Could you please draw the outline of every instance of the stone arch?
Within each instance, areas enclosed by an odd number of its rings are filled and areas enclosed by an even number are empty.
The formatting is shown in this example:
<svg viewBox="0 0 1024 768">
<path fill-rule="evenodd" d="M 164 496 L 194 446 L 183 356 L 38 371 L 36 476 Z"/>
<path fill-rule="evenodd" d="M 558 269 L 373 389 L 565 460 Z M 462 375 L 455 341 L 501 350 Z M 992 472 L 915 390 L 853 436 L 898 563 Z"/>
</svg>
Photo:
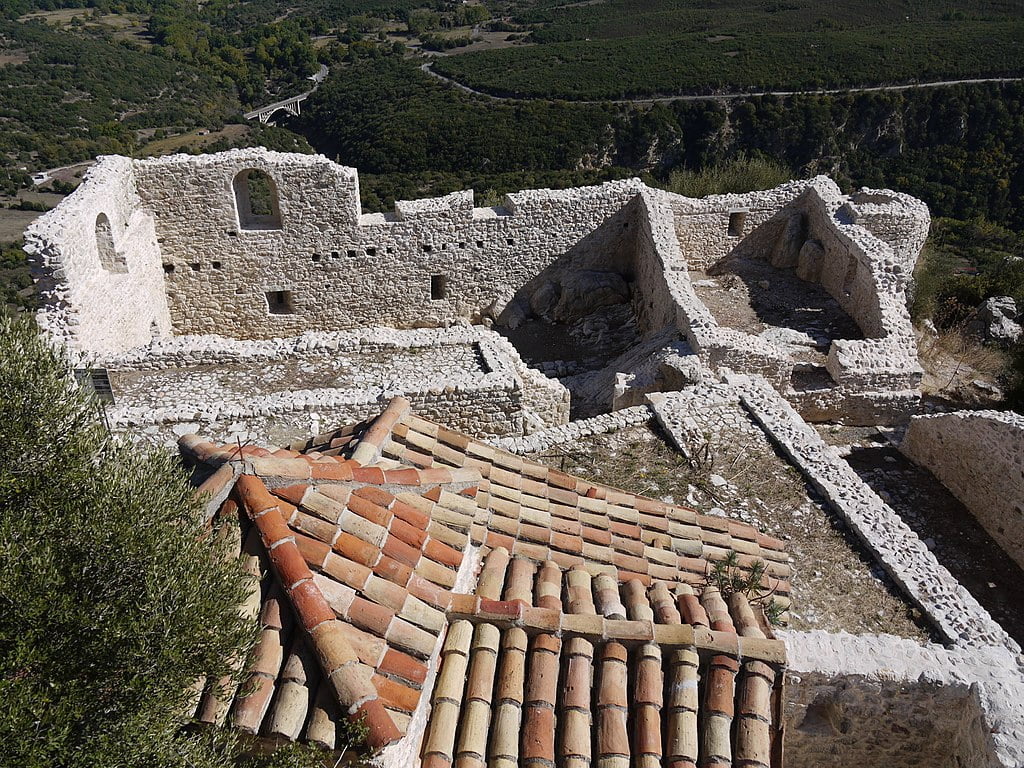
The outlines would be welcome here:
<svg viewBox="0 0 1024 768">
<path fill-rule="evenodd" d="M 98 254 L 101 265 L 107 272 L 127 272 L 127 265 L 124 255 L 117 250 L 113 237 L 113 229 L 108 216 L 104 213 L 99 213 L 95 222 L 95 234 Z"/>
<path fill-rule="evenodd" d="M 235 176 L 232 184 L 239 227 L 244 230 L 273 230 L 282 228 L 277 188 L 273 178 L 265 172 L 257 169 L 244 169 Z"/>
</svg>

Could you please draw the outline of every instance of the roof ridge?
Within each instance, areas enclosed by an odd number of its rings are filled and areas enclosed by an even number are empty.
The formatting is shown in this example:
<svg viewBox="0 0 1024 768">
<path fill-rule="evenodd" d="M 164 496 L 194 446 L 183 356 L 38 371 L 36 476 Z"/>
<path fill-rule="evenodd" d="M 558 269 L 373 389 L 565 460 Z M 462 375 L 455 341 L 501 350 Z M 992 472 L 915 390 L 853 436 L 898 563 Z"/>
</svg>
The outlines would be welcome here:
<svg viewBox="0 0 1024 768">
<path fill-rule="evenodd" d="M 351 719 L 364 718 L 368 729 L 367 743 L 371 748 L 379 749 L 401 738 L 401 733 L 383 704 L 368 672 L 360 666 L 358 654 L 349 641 L 340 622 L 316 583 L 280 510 L 279 503 L 270 493 L 258 476 L 246 474 L 239 477 L 236 486 L 241 504 L 257 528 L 279 582 L 310 639 L 324 675 L 343 709 Z"/>
<path fill-rule="evenodd" d="M 365 467 L 375 463 L 381 458 L 383 445 L 390 437 L 394 426 L 406 416 L 411 410 L 411 403 L 407 398 L 400 396 L 393 397 L 388 405 L 370 425 L 356 444 L 350 458 Z"/>
</svg>

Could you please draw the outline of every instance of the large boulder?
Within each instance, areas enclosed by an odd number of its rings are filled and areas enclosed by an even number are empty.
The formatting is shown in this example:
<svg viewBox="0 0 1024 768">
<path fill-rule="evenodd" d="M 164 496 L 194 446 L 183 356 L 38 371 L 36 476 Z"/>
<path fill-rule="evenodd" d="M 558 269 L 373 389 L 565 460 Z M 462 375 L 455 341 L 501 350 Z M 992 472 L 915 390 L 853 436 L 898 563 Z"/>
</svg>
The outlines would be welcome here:
<svg viewBox="0 0 1024 768">
<path fill-rule="evenodd" d="M 968 323 L 968 331 L 987 341 L 1007 345 L 1017 342 L 1021 337 L 1024 330 L 1020 322 L 1021 318 L 1014 298 L 1009 296 L 996 296 L 988 298 L 978 306 Z"/>
</svg>

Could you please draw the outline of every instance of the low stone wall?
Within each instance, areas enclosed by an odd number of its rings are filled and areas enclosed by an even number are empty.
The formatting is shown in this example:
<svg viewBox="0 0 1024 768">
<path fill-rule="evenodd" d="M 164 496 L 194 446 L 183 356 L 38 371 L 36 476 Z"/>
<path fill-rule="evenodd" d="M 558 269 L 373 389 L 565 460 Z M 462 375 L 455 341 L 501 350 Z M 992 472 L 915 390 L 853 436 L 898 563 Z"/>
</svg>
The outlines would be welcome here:
<svg viewBox="0 0 1024 768">
<path fill-rule="evenodd" d="M 967 507 L 985 529 L 1020 566 L 1024 569 L 1024 416 L 1010 412 L 982 411 L 961 411 L 952 413 L 913 417 L 899 449 L 917 464 L 927 469 Z"/>
<path fill-rule="evenodd" d="M 456 327 L 445 329 L 400 330 L 381 328 L 353 332 L 311 333 L 294 338 L 246 341 L 212 336 L 175 337 L 106 361 L 113 381 L 134 371 L 167 371 L 191 381 L 191 372 L 225 368 L 239 364 L 251 369 L 252 388 L 243 396 L 213 391 L 185 398 L 172 398 L 160 391 L 122 397 L 106 413 L 113 429 L 132 431 L 152 440 L 170 442 L 184 432 L 200 432 L 214 437 L 285 442 L 300 435 L 319 432 L 373 415 L 393 395 L 404 394 L 423 415 L 475 435 L 521 435 L 530 427 L 548 428 L 568 421 L 569 393 L 560 383 L 526 367 L 513 346 L 498 334 L 480 327 Z M 416 368 L 391 372 L 386 379 L 356 382 L 344 387 L 267 389 L 259 377 L 260 365 L 293 360 L 313 369 L 325 355 L 354 357 L 396 350 L 411 350 L 429 372 L 418 374 Z M 447 348 L 470 347 L 479 354 L 478 370 L 463 370 L 445 364 Z"/>
<path fill-rule="evenodd" d="M 786 675 L 785 742 L 786 765 L 792 768 L 885 768 L 917 766 L 960 768 L 1016 768 L 1024 763 L 1024 685 L 1019 658 L 1002 648 L 949 649 L 889 636 L 853 635 L 842 633 L 779 631 L 786 642 L 789 668 Z"/>
<path fill-rule="evenodd" d="M 543 451 L 556 445 L 567 443 L 583 438 L 599 434 L 605 434 L 649 422 L 652 416 L 649 406 L 636 406 L 606 413 L 592 418 L 578 420 L 520 437 L 504 437 L 491 440 L 492 444 L 502 449 L 519 455 Z"/>
<path fill-rule="evenodd" d="M 846 523 L 904 593 L 921 608 L 946 641 L 967 646 L 1002 646 L 1020 653 L 1020 648 L 973 597 L 937 560 L 909 526 L 863 482 L 853 469 L 794 410 L 762 377 L 728 374 L 723 379 L 780 450 Z"/>
</svg>

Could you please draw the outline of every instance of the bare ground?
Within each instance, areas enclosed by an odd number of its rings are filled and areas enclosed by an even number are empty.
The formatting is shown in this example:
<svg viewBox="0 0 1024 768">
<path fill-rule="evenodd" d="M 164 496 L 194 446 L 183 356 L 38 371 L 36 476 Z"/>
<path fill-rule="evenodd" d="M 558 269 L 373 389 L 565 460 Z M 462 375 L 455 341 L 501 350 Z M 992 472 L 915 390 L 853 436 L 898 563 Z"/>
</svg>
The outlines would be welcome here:
<svg viewBox="0 0 1024 768">
<path fill-rule="evenodd" d="M 847 460 L 855 471 L 880 495 L 923 540 L 939 561 L 1018 642 L 1024 642 L 1024 574 L 1014 561 L 1006 555 L 963 505 L 942 486 L 931 473 L 913 464 L 897 450 L 894 443 L 901 437 L 901 431 L 864 427 L 846 427 L 819 425 L 818 430 L 824 439 L 848 453 Z"/>
<path fill-rule="evenodd" d="M 37 218 L 42 215 L 43 212 L 14 210 L 7 208 L 8 205 L 17 203 L 20 198 L 27 201 L 43 203 L 50 207 L 54 207 L 63 199 L 62 195 L 35 192 L 23 190 L 13 197 L 0 195 L 0 243 L 8 243 L 17 241 L 21 239 L 26 228 Z"/>
<path fill-rule="evenodd" d="M 674 449 L 657 429 L 639 426 L 611 434 L 594 436 L 538 454 L 536 458 L 570 472 L 626 490 L 690 506 L 712 514 L 727 514 L 786 541 L 787 550 L 793 559 L 792 600 L 788 625 L 795 629 L 820 629 L 858 633 L 889 633 L 921 640 L 933 640 L 918 611 L 904 600 L 840 521 L 824 507 L 793 468 L 775 452 L 762 431 L 756 429 L 723 430 L 708 439 L 707 448 L 690 462 Z"/>
<path fill-rule="evenodd" d="M 802 280 L 791 270 L 780 270 L 761 260 L 749 259 L 732 259 L 717 265 L 709 272 L 693 270 L 689 274 L 696 293 L 720 325 L 754 335 L 764 335 L 775 343 L 788 339 L 797 341 L 796 345 L 787 345 L 787 351 L 799 362 L 822 364 L 832 339 L 862 339 L 862 333 L 853 320 L 820 285 Z"/>
<path fill-rule="evenodd" d="M 237 139 L 249 133 L 249 126 L 242 124 L 229 124 L 219 131 L 211 131 L 203 134 L 199 134 L 199 129 L 186 133 L 149 142 L 140 151 L 138 156 L 153 157 L 167 155 L 187 149 L 199 149 L 210 145 L 222 138 L 230 140 Z"/>
</svg>

